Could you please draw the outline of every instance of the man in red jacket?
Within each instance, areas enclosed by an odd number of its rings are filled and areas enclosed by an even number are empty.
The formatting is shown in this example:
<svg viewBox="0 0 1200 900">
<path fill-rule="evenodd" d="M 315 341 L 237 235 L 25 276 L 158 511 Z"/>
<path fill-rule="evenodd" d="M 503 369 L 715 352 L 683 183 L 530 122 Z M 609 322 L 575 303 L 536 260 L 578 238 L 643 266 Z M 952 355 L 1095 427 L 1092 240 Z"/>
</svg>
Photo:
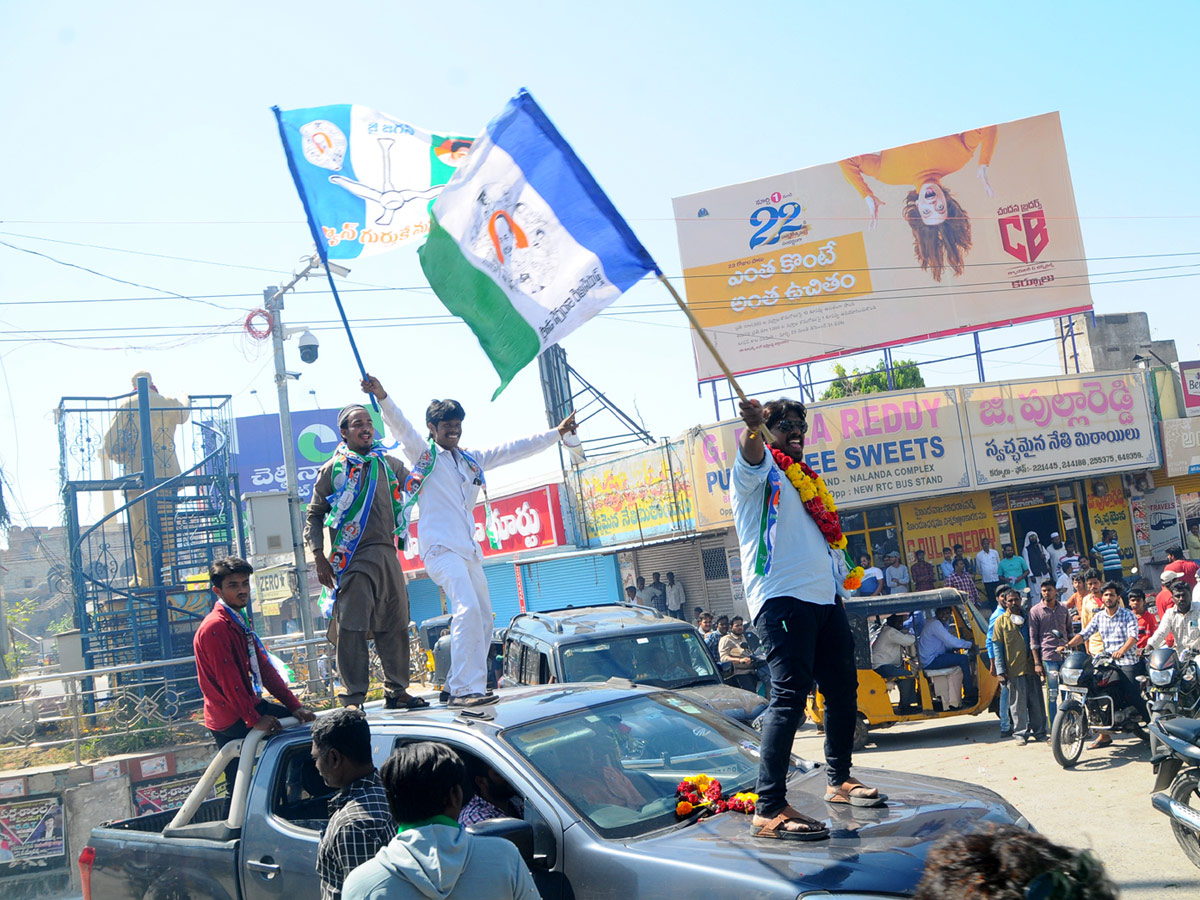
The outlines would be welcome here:
<svg viewBox="0 0 1200 900">
<path fill-rule="evenodd" d="M 206 616 L 194 637 L 194 650 L 199 684 L 203 695 L 204 724 L 213 736 L 219 749 L 229 742 L 242 739 L 254 728 L 272 734 L 281 730 L 279 719 L 291 715 L 303 722 L 313 721 L 315 714 L 301 705 L 272 664 L 244 611 L 250 599 L 250 577 L 254 568 L 242 558 L 230 557 L 213 561 L 209 570 L 211 585 L 217 597 L 213 610 Z M 239 761 L 235 757 L 225 768 L 226 792 L 231 795 Z M 265 701 L 261 695 L 264 687 L 282 704 Z"/>
</svg>

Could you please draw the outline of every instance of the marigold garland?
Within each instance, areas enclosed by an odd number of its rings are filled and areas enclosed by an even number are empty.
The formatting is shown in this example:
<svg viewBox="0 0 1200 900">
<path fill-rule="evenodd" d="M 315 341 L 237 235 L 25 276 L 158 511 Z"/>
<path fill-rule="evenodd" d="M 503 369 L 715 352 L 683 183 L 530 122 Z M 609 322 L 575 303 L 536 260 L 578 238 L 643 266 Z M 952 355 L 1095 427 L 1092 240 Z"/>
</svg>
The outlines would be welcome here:
<svg viewBox="0 0 1200 900">
<path fill-rule="evenodd" d="M 701 809 L 701 815 L 715 814 L 731 810 L 748 814 L 753 814 L 759 796 L 752 792 L 739 792 L 730 797 L 723 796 L 720 781 L 705 774 L 700 774 L 679 782 L 677 789 L 676 815 L 682 818 L 692 815 L 697 809 Z"/>
<path fill-rule="evenodd" d="M 843 582 L 843 587 L 851 591 L 860 587 L 866 571 L 860 566 L 855 566 L 846 552 L 848 541 L 842 532 L 835 502 L 821 476 L 803 461 L 796 461 L 773 447 L 769 447 L 777 464 L 798 492 L 805 507 L 820 529 L 830 548 L 841 551 L 846 560 L 849 571 Z"/>
</svg>

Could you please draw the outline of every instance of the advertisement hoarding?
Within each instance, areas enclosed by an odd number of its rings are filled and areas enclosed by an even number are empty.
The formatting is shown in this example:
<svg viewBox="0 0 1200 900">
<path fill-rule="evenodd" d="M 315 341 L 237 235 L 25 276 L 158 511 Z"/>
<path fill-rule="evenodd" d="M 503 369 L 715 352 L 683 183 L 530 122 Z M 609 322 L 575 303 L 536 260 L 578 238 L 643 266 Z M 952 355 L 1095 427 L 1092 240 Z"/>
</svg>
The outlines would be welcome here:
<svg viewBox="0 0 1200 900">
<path fill-rule="evenodd" d="M 0 804 L 0 863 L 18 864 L 23 862 L 48 859 L 65 855 L 63 804 L 61 798 L 53 795 L 36 799 Z"/>
<path fill-rule="evenodd" d="M 1162 442 L 1165 468 L 1167 476 L 1172 478 L 1193 474 L 1200 474 L 1200 419 L 1175 419 L 1161 421 Z"/>
<path fill-rule="evenodd" d="M 982 548 L 981 540 L 987 538 L 994 549 L 999 547 L 999 530 L 989 491 L 956 496 L 904 503 L 900 504 L 900 513 L 904 526 L 904 559 L 912 561 L 917 550 L 925 550 L 927 561 L 937 564 L 941 561 L 943 548 L 962 544 L 965 556 L 971 561 Z"/>
<path fill-rule="evenodd" d="M 482 502 L 474 507 L 474 537 L 485 559 L 511 553 L 525 554 L 567 544 L 560 502 L 559 485 L 551 484 L 541 488 L 495 499 L 491 503 L 494 520 L 493 526 L 502 546 L 498 549 L 492 547 L 485 530 L 485 507 Z M 399 551 L 399 559 L 403 570 L 408 573 L 423 571 L 425 566 L 417 551 L 420 519 L 410 525 L 410 537 L 405 548 Z"/>
<path fill-rule="evenodd" d="M 1186 415 L 1190 417 L 1200 416 L 1200 361 L 1179 362 L 1179 370 L 1182 386 L 1182 397 Z"/>
<path fill-rule="evenodd" d="M 1058 113 L 1050 113 L 845 159 L 837 162 L 676 198 L 674 209 L 688 304 L 734 373 L 764 370 L 920 340 L 1071 313 L 1092 308 L 1081 236 Z M 703 381 L 722 377 L 711 354 L 694 338 L 698 378 Z"/>
<path fill-rule="evenodd" d="M 639 541 L 693 530 L 696 526 L 686 460 L 684 442 L 679 441 L 632 454 L 579 466 L 575 473 L 580 501 L 579 523 L 586 544 L 604 546 L 630 541 Z"/>
<path fill-rule="evenodd" d="M 1167 486 L 1154 489 L 1133 497 L 1130 502 L 1135 542 L 1139 557 L 1146 562 L 1153 561 L 1166 563 L 1166 550 L 1181 547 L 1183 542 L 1181 537 L 1180 516 L 1174 487 Z"/>
</svg>

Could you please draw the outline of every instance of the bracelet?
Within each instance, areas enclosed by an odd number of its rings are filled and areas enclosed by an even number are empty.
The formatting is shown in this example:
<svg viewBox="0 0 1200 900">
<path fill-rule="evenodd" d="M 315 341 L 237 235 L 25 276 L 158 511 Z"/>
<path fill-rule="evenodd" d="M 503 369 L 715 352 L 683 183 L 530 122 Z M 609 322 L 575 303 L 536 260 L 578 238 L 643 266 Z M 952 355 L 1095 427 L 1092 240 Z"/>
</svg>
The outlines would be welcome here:
<svg viewBox="0 0 1200 900">
<path fill-rule="evenodd" d="M 759 433 L 757 429 L 755 429 L 748 432 L 747 438 L 752 440 L 759 438 Z"/>
</svg>

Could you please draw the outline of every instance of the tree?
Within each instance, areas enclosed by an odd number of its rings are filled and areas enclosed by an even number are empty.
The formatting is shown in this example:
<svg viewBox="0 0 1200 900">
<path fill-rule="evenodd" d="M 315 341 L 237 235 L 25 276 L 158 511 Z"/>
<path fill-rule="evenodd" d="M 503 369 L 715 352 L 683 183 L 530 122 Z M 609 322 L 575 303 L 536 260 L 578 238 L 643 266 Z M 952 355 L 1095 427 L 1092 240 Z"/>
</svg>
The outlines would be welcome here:
<svg viewBox="0 0 1200 900">
<path fill-rule="evenodd" d="M 843 365 L 837 362 L 833 368 L 837 377 L 821 395 L 820 400 L 839 399 L 869 393 L 885 392 L 889 390 L 885 360 L 881 360 L 865 372 L 856 368 L 848 374 Z M 894 390 L 903 390 L 924 387 L 925 383 L 915 360 L 894 360 L 892 366 Z"/>
</svg>

